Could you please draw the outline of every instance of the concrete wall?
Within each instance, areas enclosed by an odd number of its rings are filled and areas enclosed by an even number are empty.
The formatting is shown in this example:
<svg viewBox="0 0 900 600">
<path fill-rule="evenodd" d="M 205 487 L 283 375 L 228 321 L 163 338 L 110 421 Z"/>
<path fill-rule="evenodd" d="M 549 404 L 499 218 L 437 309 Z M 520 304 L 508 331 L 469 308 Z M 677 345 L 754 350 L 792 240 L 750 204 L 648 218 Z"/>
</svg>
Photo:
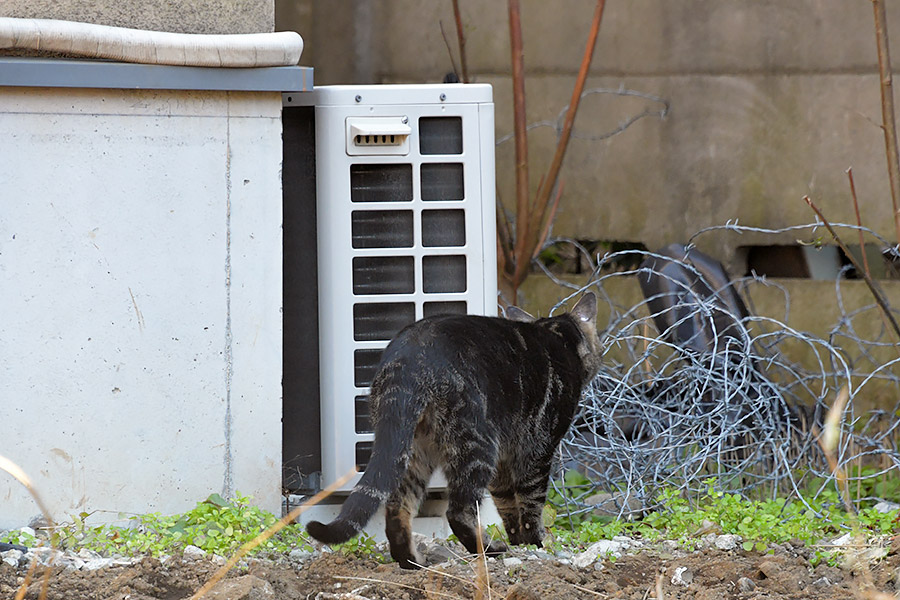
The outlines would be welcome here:
<svg viewBox="0 0 900 600">
<path fill-rule="evenodd" d="M 280 511 L 281 453 L 281 102 L 279 93 L 197 92 L 0 88 L 0 375 L 0 453 L 19 464 L 32 479 L 57 519 L 79 511 L 113 511 L 99 517 L 115 519 L 118 512 L 182 512 L 212 492 L 252 494 L 263 508 Z M 0 528 L 23 525 L 39 512 L 23 488 L 0 471 Z"/>
<path fill-rule="evenodd" d="M 893 230 L 880 118 L 879 89 L 871 2 L 820 0 L 608 0 L 587 88 L 628 88 L 663 98 L 671 105 L 667 118 L 645 117 L 621 134 L 602 140 L 573 140 L 562 173 L 566 188 L 554 233 L 578 238 L 644 242 L 650 249 L 685 239 L 699 229 L 737 219 L 741 224 L 774 228 L 814 221 L 813 215 L 801 198 L 809 193 L 833 222 L 853 222 L 845 169 L 853 167 L 865 224 L 892 239 Z M 308 42 L 305 60 L 316 68 L 316 83 L 440 81 L 451 65 L 439 25 L 442 21 L 455 51 L 455 28 L 450 1 L 390 0 L 366 11 L 337 8 L 355 2 L 276 2 L 277 28 L 292 28 L 289 6 L 303 5 L 304 20 L 295 21 Z M 591 0 L 522 0 L 529 122 L 554 121 L 569 101 L 595 2 Z M 513 131 L 506 2 L 460 1 L 468 44 L 469 69 L 475 80 L 494 84 L 498 139 Z M 587 136 L 608 132 L 632 115 L 661 107 L 649 99 L 603 94 L 585 98 L 576 123 L 576 133 Z M 719 234 L 704 236 L 700 246 L 738 270 L 734 248 L 750 244 L 794 243 L 801 233 L 779 236 Z M 550 158 L 557 134 L 545 126 L 530 132 L 531 181 L 535 187 Z M 508 141 L 497 148 L 498 187 L 505 204 L 513 198 L 513 145 Z M 890 31 L 900 36 L 900 7 L 889 5 Z"/>
<path fill-rule="evenodd" d="M 184 33 L 220 34 L 268 32 L 273 30 L 274 20 L 274 0 L 99 0 L 91 2 L 80 0 L 3 0 L 0 4 L 0 17 L 60 19 L 105 25 Z"/>
</svg>

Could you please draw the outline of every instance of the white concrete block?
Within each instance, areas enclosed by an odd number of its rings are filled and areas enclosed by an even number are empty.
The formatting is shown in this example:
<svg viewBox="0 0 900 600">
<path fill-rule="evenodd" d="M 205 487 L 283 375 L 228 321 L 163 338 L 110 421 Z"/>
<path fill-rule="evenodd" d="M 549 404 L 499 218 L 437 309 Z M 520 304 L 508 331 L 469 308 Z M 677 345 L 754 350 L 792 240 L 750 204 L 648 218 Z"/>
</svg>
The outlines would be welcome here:
<svg viewBox="0 0 900 600">
<path fill-rule="evenodd" d="M 78 511 L 175 512 L 186 510 L 213 492 L 251 492 L 264 507 L 277 513 L 280 500 L 281 405 L 280 226 L 280 98 L 278 94 L 0 89 L 0 340 L 0 453 L 19 464 L 32 479 L 57 520 Z M 0 473 L 0 528 L 22 525 L 39 511 L 20 484 Z"/>
</svg>

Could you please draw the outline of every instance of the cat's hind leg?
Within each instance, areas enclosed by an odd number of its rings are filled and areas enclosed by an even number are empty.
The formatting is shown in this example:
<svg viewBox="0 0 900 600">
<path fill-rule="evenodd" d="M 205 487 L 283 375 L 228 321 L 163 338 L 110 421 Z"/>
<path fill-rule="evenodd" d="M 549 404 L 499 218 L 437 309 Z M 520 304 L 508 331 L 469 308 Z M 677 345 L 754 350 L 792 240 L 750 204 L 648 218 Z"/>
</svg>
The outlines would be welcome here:
<svg viewBox="0 0 900 600">
<path fill-rule="evenodd" d="M 517 541 L 521 535 L 522 524 L 520 507 L 516 494 L 516 486 L 514 477 L 508 461 L 501 460 L 496 470 L 496 474 L 489 487 L 495 506 L 502 519 L 507 536 L 512 544 L 522 543 Z"/>
<path fill-rule="evenodd" d="M 551 458 L 547 456 L 547 460 L 534 461 L 530 467 L 523 469 L 521 476 L 517 478 L 514 494 L 519 518 L 519 527 L 515 533 L 507 531 L 511 543 L 515 545 L 530 544 L 541 546 L 545 530 L 542 516 L 546 500 L 551 462 Z"/>
<path fill-rule="evenodd" d="M 412 535 L 412 518 L 416 515 L 427 490 L 427 485 L 435 467 L 433 456 L 419 443 L 414 443 L 413 453 L 406 473 L 399 487 L 386 501 L 386 536 L 389 543 L 391 556 L 403 569 L 417 569 L 425 564 L 416 550 Z"/>
<path fill-rule="evenodd" d="M 448 488 L 448 502 L 447 518 L 453 532 L 466 549 L 473 554 L 477 554 L 479 549 L 478 540 L 481 536 L 481 546 L 487 555 L 496 555 L 507 551 L 508 547 L 502 540 L 491 540 L 480 524 L 478 518 L 477 507 L 494 475 L 496 448 L 488 442 L 479 443 L 478 436 L 469 431 L 467 440 L 459 440 L 455 455 L 448 458 L 447 470 Z"/>
</svg>

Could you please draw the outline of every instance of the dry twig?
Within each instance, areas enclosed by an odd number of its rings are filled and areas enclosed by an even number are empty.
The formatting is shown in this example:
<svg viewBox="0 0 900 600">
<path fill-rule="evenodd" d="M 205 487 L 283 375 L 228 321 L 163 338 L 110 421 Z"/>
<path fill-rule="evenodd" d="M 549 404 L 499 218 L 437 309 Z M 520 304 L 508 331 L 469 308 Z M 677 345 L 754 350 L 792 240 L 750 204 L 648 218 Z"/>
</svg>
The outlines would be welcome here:
<svg viewBox="0 0 900 600">
<path fill-rule="evenodd" d="M 458 0 L 452 0 L 452 3 L 456 26 L 459 51 L 460 67 L 461 65 L 460 81 L 463 83 L 469 83 L 467 60 L 465 47 L 466 43 Z"/>
<path fill-rule="evenodd" d="M 5 471 L 22 484 L 32 497 L 46 520 L 48 526 L 53 526 L 54 522 L 47 507 L 42 500 L 37 490 L 25 472 L 15 463 L 4 456 L 0 455 L 0 470 Z M 20 600 L 24 597 L 30 584 L 36 565 L 38 559 L 34 558 L 30 566 L 24 582 L 17 592 L 15 599 Z M 48 567 L 44 573 L 39 599 L 44 600 L 48 594 L 50 573 L 51 571 Z M 56 546 L 51 543 L 51 549 Z"/>
</svg>

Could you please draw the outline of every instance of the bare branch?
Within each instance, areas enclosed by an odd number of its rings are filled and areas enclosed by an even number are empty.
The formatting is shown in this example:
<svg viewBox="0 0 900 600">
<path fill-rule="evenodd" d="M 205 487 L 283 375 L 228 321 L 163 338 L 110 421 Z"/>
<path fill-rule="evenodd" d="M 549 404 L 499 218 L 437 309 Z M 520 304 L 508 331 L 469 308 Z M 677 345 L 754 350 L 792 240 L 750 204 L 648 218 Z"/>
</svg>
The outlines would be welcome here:
<svg viewBox="0 0 900 600">
<path fill-rule="evenodd" d="M 883 0 L 872 0 L 874 12 L 877 49 L 879 66 L 883 129 L 884 133 L 895 228 L 897 242 L 900 243 L 900 188 L 900 155 L 898 149 L 893 97 L 892 77 L 886 13 Z"/>
<path fill-rule="evenodd" d="M 466 42 L 458 0 L 452 0 L 452 4 L 455 18 L 461 68 L 460 79 L 461 83 L 469 83 L 469 77 L 468 72 L 466 50 Z"/>
</svg>

